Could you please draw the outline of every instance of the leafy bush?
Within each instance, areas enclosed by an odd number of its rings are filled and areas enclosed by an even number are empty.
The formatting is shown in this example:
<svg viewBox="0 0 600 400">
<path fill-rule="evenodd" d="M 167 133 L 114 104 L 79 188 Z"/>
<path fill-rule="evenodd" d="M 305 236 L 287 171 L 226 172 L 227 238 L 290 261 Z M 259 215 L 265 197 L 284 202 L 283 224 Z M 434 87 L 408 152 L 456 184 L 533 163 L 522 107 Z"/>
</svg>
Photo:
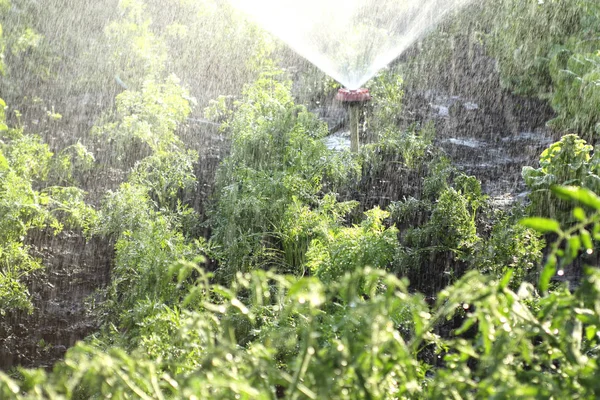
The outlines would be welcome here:
<svg viewBox="0 0 600 400">
<path fill-rule="evenodd" d="M 520 94 L 533 95 L 546 95 L 552 92 L 552 79 L 550 73 L 550 63 L 555 47 L 564 43 L 568 38 L 581 32 L 586 15 L 593 2 L 585 0 L 578 0 L 573 2 L 560 0 L 553 0 L 541 2 L 531 0 L 525 1 L 506 0 L 491 8 L 489 13 L 496 13 L 496 19 L 501 22 L 493 27 L 488 39 L 492 54 L 498 58 L 501 75 L 505 86 Z"/>
<path fill-rule="evenodd" d="M 319 201 L 319 193 L 326 188 L 331 191 L 352 174 L 355 168 L 349 155 L 328 150 L 320 139 L 328 132 L 325 125 L 303 107 L 294 105 L 290 91 L 290 82 L 282 79 L 280 71 L 268 71 L 254 84 L 245 89 L 243 101 L 237 102 L 237 108 L 226 125 L 232 140 L 231 154 L 222 164 L 218 174 L 216 200 L 211 218 L 213 233 L 212 242 L 222 248 L 224 258 L 223 273 L 232 277 L 234 271 L 244 271 L 256 266 L 277 267 L 284 271 L 298 271 L 301 267 L 302 254 L 296 254 L 288 245 L 295 246 L 284 239 L 286 235 L 284 218 L 289 209 L 300 205 L 315 206 Z"/>
<path fill-rule="evenodd" d="M 596 192 L 600 192 L 599 162 L 597 153 L 591 154 L 594 148 L 575 135 L 565 135 L 557 142 L 549 146 L 540 156 L 540 168 L 524 167 L 522 173 L 530 193 L 528 198 L 531 200 L 530 215 L 539 215 L 545 217 L 552 217 L 564 222 L 570 219 L 570 204 L 554 197 L 551 191 L 552 185 L 573 185 L 586 187 Z"/>
<path fill-rule="evenodd" d="M 366 217 L 359 225 L 351 227 L 334 227 L 329 229 L 321 238 L 317 238 L 312 241 L 306 254 L 307 264 L 313 274 L 326 283 L 334 281 L 344 274 L 366 266 L 385 270 L 389 268 L 398 249 L 398 230 L 394 227 L 386 228 L 382 222 L 389 217 L 389 213 L 378 208 L 365 212 Z"/>
<path fill-rule="evenodd" d="M 98 130 L 126 145 L 118 155 L 135 162 L 130 169 L 128 180 L 115 191 L 109 191 L 104 199 L 96 232 L 107 236 L 115 240 L 115 264 L 112 270 L 111 283 L 105 292 L 106 298 L 100 310 L 102 319 L 122 329 L 134 329 L 136 321 L 144 318 L 139 305 L 146 301 L 157 304 L 177 302 L 178 290 L 168 268 L 174 260 L 185 259 L 192 260 L 199 256 L 203 247 L 201 243 L 185 237 L 182 226 L 183 220 L 194 217 L 194 212 L 182 203 L 183 192 L 195 187 L 194 164 L 198 156 L 196 152 L 188 150 L 176 134 L 177 129 L 191 111 L 190 100 L 174 76 L 161 83 L 146 81 L 141 91 L 126 91 L 117 97 L 118 115 L 115 122 L 107 122 Z M 145 147 L 143 151 L 135 152 L 142 143 Z"/>
<path fill-rule="evenodd" d="M 522 283 L 516 293 L 509 288 L 510 272 L 498 280 L 473 270 L 439 293 L 430 307 L 421 295 L 409 293 L 406 283 L 380 270 L 356 270 L 324 285 L 318 278 L 298 278 L 261 271 L 237 275 L 229 288 L 209 283 L 211 277 L 192 263 L 176 263 L 170 271 L 181 289 L 182 306 L 141 302 L 138 306 L 144 313 L 129 333 L 135 340 L 127 342 L 129 351 L 98 341 L 75 346 L 50 374 L 39 370 L 21 370 L 19 382 L 0 373 L 0 393 L 7 398 L 43 398 L 61 395 L 68 399 L 110 394 L 118 398 L 179 398 L 193 395 L 214 398 L 343 398 L 439 398 L 447 396 L 470 399 L 495 397 L 546 398 L 564 396 L 594 398 L 599 395 L 597 355 L 600 327 L 600 272 L 589 268 L 579 287 L 572 293 L 562 286 L 548 293 L 548 280 L 556 269 L 551 258 L 541 279 L 540 296 L 530 284 Z M 577 243 L 576 251 L 590 249 L 588 240 L 600 238 L 600 198 L 585 189 L 557 188 L 559 195 L 584 203 L 594 209 L 577 224 L 562 230 L 556 221 L 537 218 L 524 219 L 523 224 L 543 232 L 554 231 L 560 238 L 551 255 L 556 255 L 562 241 Z M 458 328 L 445 337 L 435 334 L 441 323 L 462 314 Z M 592 234 L 584 227 L 593 226 Z"/>
<path fill-rule="evenodd" d="M 30 255 L 28 246 L 24 243 L 26 235 L 33 229 L 52 228 L 56 234 L 63 229 L 65 222 L 68 226 L 89 228 L 93 224 L 95 212 L 83 202 L 84 191 L 74 187 L 51 186 L 48 180 L 53 162 L 53 155 L 48 148 L 38 137 L 26 134 L 20 129 L 9 129 L 5 122 L 4 115 L 5 102 L 0 99 L 0 314 L 5 314 L 7 310 L 19 309 L 33 311 L 23 279 L 33 271 L 42 268 L 41 262 Z"/>
<path fill-rule="evenodd" d="M 475 252 L 472 262 L 478 269 L 499 279 L 511 270 L 512 272 L 511 288 L 518 289 L 524 281 L 533 282 L 539 266 L 542 262 L 543 256 L 542 252 L 545 247 L 545 242 L 538 233 L 517 223 L 514 217 L 504 215 L 494 224 L 489 238 L 479 243 Z"/>
<path fill-rule="evenodd" d="M 471 95 L 475 93 L 466 80 L 460 79 L 462 73 L 469 77 L 473 73 L 477 81 L 493 85 L 497 84 L 494 75 L 485 76 L 479 70 L 482 60 L 478 54 L 483 50 L 496 61 L 501 86 L 520 96 L 537 97 L 550 102 L 557 116 L 549 122 L 550 126 L 563 133 L 576 133 L 591 140 L 597 133 L 600 120 L 597 78 L 599 70 L 598 53 L 600 46 L 597 27 L 600 23 L 600 6 L 596 0 L 490 0 L 473 3 L 454 15 L 428 35 L 397 68 L 402 71 L 407 86 L 413 91 L 441 90 L 446 93 L 455 94 L 463 93 L 457 85 L 467 83 Z M 481 101 L 490 100 L 489 96 L 482 96 Z"/>
<path fill-rule="evenodd" d="M 502 80 L 505 86 L 519 94 L 531 95 L 551 99 L 553 107 L 558 115 L 550 124 L 561 131 L 580 133 L 590 138 L 597 133 L 597 125 L 600 120 L 598 109 L 600 94 L 598 86 L 594 83 L 600 70 L 597 53 L 600 48 L 597 35 L 597 27 L 600 22 L 600 7 L 595 0 L 579 0 L 573 1 L 555 0 L 539 2 L 534 0 L 526 1 L 507 0 L 491 7 L 490 12 L 495 14 L 496 21 L 503 21 L 494 25 L 488 39 L 492 55 L 498 58 Z"/>
<path fill-rule="evenodd" d="M 109 120 L 93 129 L 95 134 L 106 142 L 113 143 L 111 157 L 108 161 L 121 166 L 130 167 L 137 161 L 156 152 L 175 152 L 183 150 L 184 146 L 176 134 L 176 129 L 187 117 L 191 111 L 191 100 L 186 90 L 179 84 L 179 80 L 174 76 L 170 76 L 162 82 L 150 79 L 143 83 L 141 90 L 127 90 L 118 95 L 116 99 L 116 116 L 106 116 Z"/>
<path fill-rule="evenodd" d="M 573 46 L 573 49 L 566 48 L 556 53 L 551 63 L 551 74 L 554 86 L 554 94 L 552 100 L 552 105 L 559 115 L 550 122 L 551 126 L 562 131 L 571 132 L 576 132 L 592 141 L 600 134 L 600 87 L 597 83 L 600 79 L 600 39 L 593 38 L 583 41 L 583 45 Z M 600 7 L 598 13 L 598 22 L 600 22 Z"/>
<path fill-rule="evenodd" d="M 402 117 L 402 102 L 404 95 L 403 78 L 397 71 L 390 69 L 382 72 L 369 82 L 369 89 L 372 95 L 372 99 L 369 105 L 370 110 L 368 120 L 370 130 L 380 135 L 390 130 L 396 130 L 399 122 L 398 118 Z"/>
<path fill-rule="evenodd" d="M 402 245 L 398 254 L 397 263 L 398 272 L 408 276 L 412 283 L 421 290 L 432 290 L 432 285 L 437 285 L 436 289 L 446 281 L 450 281 L 461 275 L 465 267 L 465 262 L 469 260 L 481 238 L 477 233 L 475 217 L 477 213 L 486 200 L 482 193 L 480 184 L 476 178 L 460 175 L 454 179 L 454 187 L 450 187 L 444 177 L 443 182 L 436 182 L 440 175 L 435 174 L 436 184 L 430 184 L 441 191 L 434 203 L 427 198 L 420 200 L 410 198 L 400 202 L 394 202 L 389 206 L 394 221 L 400 228 L 405 227 L 401 240 Z"/>
<path fill-rule="evenodd" d="M 574 186 L 563 186 L 553 185 L 551 189 L 559 198 L 577 205 L 572 211 L 574 222 L 566 223 L 567 228 L 561 229 L 561 222 L 554 219 L 539 217 L 532 217 L 522 220 L 523 225 L 537 230 L 542 233 L 551 233 L 556 235 L 557 239 L 552 243 L 548 257 L 540 276 L 539 286 L 542 291 L 547 291 L 551 278 L 554 277 L 559 268 L 563 269 L 571 263 L 584 251 L 588 254 L 595 252 L 594 241 L 600 240 L 600 199 L 595 193 L 586 188 Z M 594 273 L 586 269 L 585 274 L 591 275 Z M 578 206 L 586 206 L 587 211 Z"/>
<path fill-rule="evenodd" d="M 286 210 L 281 222 L 282 230 L 282 243 L 285 254 L 285 259 L 292 265 L 296 265 L 306 268 L 306 254 L 312 242 L 321 238 L 329 238 L 332 230 L 340 228 L 348 214 L 359 204 L 355 201 L 339 202 L 334 194 L 328 193 L 321 199 L 317 200 L 317 204 L 312 207 L 302 202 L 298 198 L 293 198 L 293 202 Z"/>
</svg>

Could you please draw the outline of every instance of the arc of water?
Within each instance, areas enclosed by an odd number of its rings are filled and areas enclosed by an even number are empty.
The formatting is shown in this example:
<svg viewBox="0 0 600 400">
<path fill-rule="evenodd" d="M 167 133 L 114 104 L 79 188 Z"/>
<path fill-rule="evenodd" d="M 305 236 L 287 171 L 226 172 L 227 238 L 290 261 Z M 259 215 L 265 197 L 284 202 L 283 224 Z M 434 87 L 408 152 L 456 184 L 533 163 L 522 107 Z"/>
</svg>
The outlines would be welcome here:
<svg viewBox="0 0 600 400">
<path fill-rule="evenodd" d="M 467 4 L 473 0 L 259 0 L 228 0 L 236 7 L 252 17 L 256 22 L 288 44 L 291 48 L 349 89 L 357 89 L 407 49 L 425 33 L 451 12 Z"/>
</svg>

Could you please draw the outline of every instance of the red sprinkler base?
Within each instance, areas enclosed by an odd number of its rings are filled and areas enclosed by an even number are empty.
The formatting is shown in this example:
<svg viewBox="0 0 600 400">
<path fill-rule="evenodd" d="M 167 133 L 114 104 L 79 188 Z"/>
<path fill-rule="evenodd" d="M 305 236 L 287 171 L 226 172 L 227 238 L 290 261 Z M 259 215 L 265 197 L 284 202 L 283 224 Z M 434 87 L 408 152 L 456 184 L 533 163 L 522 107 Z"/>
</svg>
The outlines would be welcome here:
<svg viewBox="0 0 600 400">
<path fill-rule="evenodd" d="M 340 88 L 336 96 L 336 100 L 343 102 L 350 103 L 364 102 L 372 99 L 368 89 L 364 88 L 354 90 L 350 90 L 345 88 Z"/>
<path fill-rule="evenodd" d="M 355 90 L 340 88 L 336 96 L 336 100 L 348 104 L 350 117 L 350 127 L 351 149 L 352 152 L 359 152 L 359 114 L 362 103 L 364 103 L 371 100 L 371 96 L 368 89 L 363 88 Z"/>
</svg>

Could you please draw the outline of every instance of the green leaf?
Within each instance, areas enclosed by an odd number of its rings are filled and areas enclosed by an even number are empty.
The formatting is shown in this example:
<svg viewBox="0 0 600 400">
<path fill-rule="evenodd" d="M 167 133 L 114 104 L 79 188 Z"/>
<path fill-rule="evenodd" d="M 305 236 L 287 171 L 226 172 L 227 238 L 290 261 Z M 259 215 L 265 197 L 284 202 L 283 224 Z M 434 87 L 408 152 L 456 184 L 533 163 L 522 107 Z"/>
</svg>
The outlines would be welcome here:
<svg viewBox="0 0 600 400">
<path fill-rule="evenodd" d="M 591 325 L 586 327 L 586 336 L 587 340 L 591 341 L 596 335 L 597 331 L 597 327 L 593 325 Z"/>
<path fill-rule="evenodd" d="M 557 261 L 555 255 L 550 255 L 547 262 L 542 271 L 539 281 L 540 290 L 544 292 L 547 291 L 551 278 L 555 275 L 556 271 L 556 267 Z"/>
<path fill-rule="evenodd" d="M 555 220 L 546 218 L 538 217 L 531 217 L 529 218 L 525 218 L 520 220 L 520 224 L 538 231 L 542 233 L 553 232 L 557 233 L 560 232 L 560 224 Z"/>
<path fill-rule="evenodd" d="M 573 209 L 573 217 L 579 221 L 584 221 L 586 217 L 585 211 L 580 207 L 577 207 Z"/>
<path fill-rule="evenodd" d="M 590 233 L 586 230 L 585 229 L 580 232 L 581 241 L 586 250 L 590 250 L 593 249 L 593 244 L 592 239 Z"/>
<path fill-rule="evenodd" d="M 508 285 L 509 284 L 514 272 L 514 268 L 510 268 L 505 274 L 500 282 L 499 287 L 500 291 L 501 290 L 507 287 Z"/>
<path fill-rule="evenodd" d="M 568 239 L 568 245 L 569 255 L 571 259 L 575 259 L 579 253 L 582 244 L 580 239 L 579 236 L 573 236 Z"/>
<path fill-rule="evenodd" d="M 600 198 L 595 193 L 590 190 L 586 188 L 579 187 L 573 186 L 558 186 L 554 185 L 550 188 L 557 196 L 565 200 L 576 201 L 595 209 L 600 210 Z"/>
</svg>

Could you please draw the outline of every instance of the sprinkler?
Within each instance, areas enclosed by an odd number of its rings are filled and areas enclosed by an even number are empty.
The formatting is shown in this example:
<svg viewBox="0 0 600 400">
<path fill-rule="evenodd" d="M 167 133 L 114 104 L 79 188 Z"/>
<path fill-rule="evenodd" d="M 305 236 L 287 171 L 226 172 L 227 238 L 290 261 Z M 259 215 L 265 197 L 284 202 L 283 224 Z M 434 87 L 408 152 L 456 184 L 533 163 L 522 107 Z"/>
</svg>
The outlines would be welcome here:
<svg viewBox="0 0 600 400">
<path fill-rule="evenodd" d="M 361 105 L 366 102 L 371 100 L 371 96 L 368 89 L 363 88 L 354 90 L 340 88 L 336 96 L 336 100 L 349 105 L 351 138 L 351 152 L 358 152 L 359 148 L 359 113 Z"/>
</svg>

